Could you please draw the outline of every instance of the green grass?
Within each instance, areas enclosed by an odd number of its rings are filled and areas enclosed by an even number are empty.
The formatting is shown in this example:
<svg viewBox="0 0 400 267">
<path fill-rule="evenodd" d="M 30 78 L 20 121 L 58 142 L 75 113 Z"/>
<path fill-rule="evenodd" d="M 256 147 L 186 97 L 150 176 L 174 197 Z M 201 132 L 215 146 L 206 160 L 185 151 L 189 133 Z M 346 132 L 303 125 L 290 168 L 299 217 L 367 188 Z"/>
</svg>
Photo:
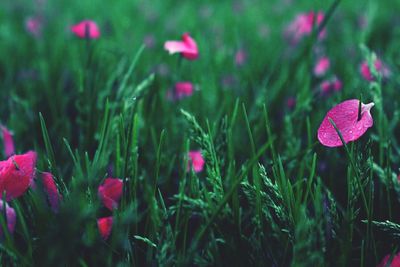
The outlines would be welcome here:
<svg viewBox="0 0 400 267">
<path fill-rule="evenodd" d="M 38 154 L 37 175 L 45 171 L 52 172 L 63 198 L 59 212 L 52 212 L 40 187 L 9 203 L 17 212 L 17 224 L 14 234 L 7 233 L 5 217 L 0 215 L 0 221 L 4 234 L 0 243 L 0 263 L 8 266 L 376 266 L 386 254 L 397 254 L 400 231 L 400 185 L 397 179 L 400 166 L 399 88 L 400 42 L 399 22 L 400 2 L 392 1 L 263 1 L 259 0 L 219 1 L 138 1 L 96 1 L 92 0 L 50 1 L 41 8 L 31 1 L 0 2 L 0 122 L 13 131 L 17 154 L 34 149 Z M 375 102 L 372 112 L 374 124 L 361 139 L 338 148 L 326 148 L 317 141 L 317 130 L 327 111 L 337 103 L 361 96 L 364 103 Z M 298 12 L 325 11 L 326 39 L 318 42 L 318 33 L 322 28 L 315 27 L 313 35 L 293 47 L 282 36 L 285 28 Z M 322 80 L 312 74 L 317 52 L 326 55 L 331 59 L 331 72 L 343 81 L 343 90 L 322 97 L 317 90 Z M 109 176 L 124 179 L 124 192 L 118 209 L 111 213 L 102 206 L 97 193 L 98 186 Z M 188 61 L 176 55 L 171 56 L 162 48 L 165 40 L 177 40 L 183 32 L 190 32 L 199 45 L 200 57 L 195 61 Z M 388 79 L 378 78 L 369 84 L 359 73 L 359 65 L 365 58 L 371 65 L 376 55 L 390 67 L 391 75 Z M 103 35 L 97 40 L 80 40 L 69 32 L 69 26 L 84 19 L 94 19 L 99 25 Z M 192 81 L 198 89 L 191 97 L 173 102 L 166 98 L 167 91 L 178 81 Z M 207 165 L 201 173 L 187 171 L 188 151 L 201 149 Z M 34 38 L 24 28 L 25 19 L 36 14 L 42 16 L 44 23 L 42 37 Z M 102 240 L 97 229 L 96 218 L 114 215 L 113 231 L 107 241 Z M 234 65 L 234 54 L 239 49 L 244 49 L 248 58 L 243 66 Z M 297 102 L 293 110 L 285 105 L 288 97 L 295 97 Z M 143 45 L 146 35 L 155 39 L 154 48 Z M 368 22 L 363 30 L 358 25 L 362 14 Z"/>
</svg>

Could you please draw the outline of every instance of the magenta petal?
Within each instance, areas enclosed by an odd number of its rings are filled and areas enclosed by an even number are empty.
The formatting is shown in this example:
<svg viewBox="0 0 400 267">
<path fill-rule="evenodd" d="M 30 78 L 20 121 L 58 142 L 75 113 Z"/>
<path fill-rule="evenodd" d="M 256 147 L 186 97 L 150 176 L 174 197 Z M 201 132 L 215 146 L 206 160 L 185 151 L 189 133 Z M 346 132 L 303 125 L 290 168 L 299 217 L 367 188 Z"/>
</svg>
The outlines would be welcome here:
<svg viewBox="0 0 400 267">
<path fill-rule="evenodd" d="M 201 153 L 201 151 L 190 151 L 188 155 L 189 157 L 189 163 L 188 170 L 191 166 L 196 173 L 197 173 L 202 171 L 204 167 L 205 161 Z"/>
<path fill-rule="evenodd" d="M 77 37 L 82 38 L 96 39 L 100 37 L 101 34 L 98 25 L 93 21 L 89 20 L 85 20 L 75 25 L 71 26 L 71 30 Z"/>
<path fill-rule="evenodd" d="M 6 127 L 2 126 L 1 125 L 1 129 L 3 138 L 4 149 L 4 153 L 6 157 L 9 157 L 15 154 L 15 150 L 13 138 L 11 133 Z"/>
<path fill-rule="evenodd" d="M 103 184 L 98 187 L 98 192 L 99 196 L 103 203 L 103 205 L 112 211 L 114 209 L 118 207 L 118 203 L 122 195 L 123 189 L 123 184 L 122 180 L 115 178 L 106 178 Z"/>
<path fill-rule="evenodd" d="M 171 54 L 177 53 L 181 53 L 184 58 L 191 60 L 197 59 L 199 54 L 197 45 L 195 41 L 190 37 L 188 33 L 184 33 L 182 37 L 182 41 L 169 41 L 165 42 L 164 47 L 164 49 L 168 51 Z"/>
<path fill-rule="evenodd" d="M 97 220 L 97 224 L 99 229 L 100 234 L 103 239 L 103 240 L 107 240 L 109 236 L 111 233 L 113 223 L 113 219 L 110 215 L 110 217 L 106 217 L 100 218 Z"/>
<path fill-rule="evenodd" d="M 48 197 L 50 204 L 51 208 L 54 212 L 58 212 L 59 204 L 60 198 L 61 200 L 61 196 L 59 193 L 52 174 L 48 172 L 44 172 L 42 175 L 42 179 L 43 187 Z"/>
<path fill-rule="evenodd" d="M 370 109 L 374 106 L 374 103 L 364 104 L 361 105 L 361 117 L 359 121 L 358 118 L 359 100 L 355 99 L 347 100 L 333 107 L 327 114 L 323 120 L 318 130 L 318 141 L 325 146 L 332 147 L 343 146 L 339 136 L 329 120 L 330 118 L 334 122 L 342 135 L 345 142 L 346 143 L 357 140 L 359 138 L 373 125 L 373 119 L 370 113 Z"/>
<path fill-rule="evenodd" d="M 177 53 L 188 52 L 193 51 L 188 47 L 181 41 L 166 41 L 164 45 L 165 50 L 166 50 L 171 54 Z"/>
<path fill-rule="evenodd" d="M 9 207 L 10 206 L 6 203 L 5 202 L 6 212 L 6 219 L 8 231 L 11 233 L 13 233 L 15 229 L 16 221 L 16 214 L 13 208 Z M 4 203 L 0 198 L 0 211 L 2 214 L 4 210 L 3 209 Z M 0 228 L 0 236 L 4 235 L 3 234 L 1 227 Z"/>
</svg>

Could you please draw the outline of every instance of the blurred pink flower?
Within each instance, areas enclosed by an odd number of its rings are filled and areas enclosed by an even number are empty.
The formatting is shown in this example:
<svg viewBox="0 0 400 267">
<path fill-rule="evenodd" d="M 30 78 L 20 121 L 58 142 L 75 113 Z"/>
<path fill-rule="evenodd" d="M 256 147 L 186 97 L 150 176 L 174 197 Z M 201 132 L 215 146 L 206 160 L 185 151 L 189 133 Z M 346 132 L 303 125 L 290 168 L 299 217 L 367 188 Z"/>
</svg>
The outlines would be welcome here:
<svg viewBox="0 0 400 267">
<path fill-rule="evenodd" d="M 183 57 L 189 60 L 194 60 L 198 58 L 199 54 L 198 48 L 196 42 L 190 37 L 188 33 L 184 33 L 182 36 L 182 41 L 166 41 L 164 45 L 164 49 L 168 51 L 170 55 L 171 54 L 177 53 L 181 53 Z"/>
<path fill-rule="evenodd" d="M 4 126 L 0 126 L 2 133 L 3 138 L 4 154 L 7 158 L 15 154 L 15 148 L 14 144 L 13 137 L 12 133 L 5 127 Z"/>
<path fill-rule="evenodd" d="M 110 217 L 107 217 L 99 218 L 97 221 L 98 228 L 101 236 L 103 240 L 107 240 L 109 237 L 111 233 L 113 223 L 113 219 L 111 215 Z"/>
<path fill-rule="evenodd" d="M 103 184 L 98 187 L 98 192 L 99 196 L 103 203 L 103 205 L 112 211 L 114 209 L 118 207 L 118 203 L 122 195 L 123 189 L 123 182 L 121 179 L 113 178 L 106 178 Z"/>
<path fill-rule="evenodd" d="M 201 153 L 201 151 L 190 151 L 188 154 L 189 158 L 188 167 L 188 171 L 191 167 L 197 173 L 202 171 L 204 167 L 205 161 Z"/>
<path fill-rule="evenodd" d="M 394 255 L 391 261 L 392 262 L 388 262 L 391 257 L 391 255 L 389 254 L 384 257 L 381 262 L 377 267 L 387 267 L 385 266 L 392 267 L 400 267 L 400 253 Z"/>
<path fill-rule="evenodd" d="M 376 72 L 378 72 L 381 76 L 385 78 L 389 76 L 390 76 L 390 71 L 387 66 L 383 64 L 383 63 L 380 59 L 376 59 L 373 64 Z M 369 67 L 367 61 L 363 61 L 360 66 L 360 70 L 361 74 L 365 80 L 369 81 L 373 81 L 375 80 Z"/>
<path fill-rule="evenodd" d="M 42 20 L 38 17 L 28 17 L 25 21 L 25 27 L 27 31 L 35 37 L 37 37 L 41 36 L 42 32 Z"/>
<path fill-rule="evenodd" d="M 328 80 L 324 80 L 320 85 L 320 87 L 322 95 L 326 95 L 334 91 L 336 92 L 341 90 L 342 88 L 342 82 L 336 77 L 335 77 Z"/>
<path fill-rule="evenodd" d="M 48 199 L 50 203 L 51 208 L 54 212 L 58 212 L 59 204 L 59 203 L 61 199 L 61 195 L 59 193 L 52 174 L 48 172 L 43 172 L 42 175 L 42 183 L 45 191 L 48 197 Z"/>
<path fill-rule="evenodd" d="M 294 20 L 289 24 L 285 30 L 285 35 L 293 45 L 294 44 L 298 43 L 302 38 L 311 34 L 314 26 L 317 27 L 321 24 L 324 18 L 324 13 L 320 11 L 316 13 L 312 11 L 311 12 L 298 14 Z M 327 34 L 325 29 L 320 32 L 318 37 L 321 39 Z"/>
<path fill-rule="evenodd" d="M 71 30 L 77 37 L 82 38 L 96 39 L 100 37 L 101 34 L 98 26 L 95 21 L 89 20 L 84 20 L 79 23 L 72 26 L 71 25 Z"/>
<path fill-rule="evenodd" d="M 340 91 L 342 89 L 343 85 L 341 81 L 340 79 L 339 81 L 339 79 L 335 77 L 332 83 L 333 83 L 333 87 L 334 91 Z"/>
<path fill-rule="evenodd" d="M 296 105 L 296 98 L 294 97 L 289 97 L 286 102 L 286 104 L 289 109 L 293 109 Z"/>
<path fill-rule="evenodd" d="M 371 108 L 374 106 L 374 103 L 365 104 L 361 103 L 361 117 L 358 118 L 360 100 L 355 99 L 347 100 L 337 105 L 330 110 L 328 112 L 321 124 L 318 130 L 318 139 L 323 146 L 334 147 L 341 146 L 343 145 L 339 136 L 329 119 L 331 119 L 336 125 L 346 143 L 357 140 L 359 138 L 373 125 L 373 119 L 370 113 Z"/>
<path fill-rule="evenodd" d="M 318 77 L 325 75 L 328 70 L 330 66 L 330 61 L 328 57 L 322 57 L 320 58 L 319 58 L 315 66 L 314 67 L 314 75 Z"/>
<path fill-rule="evenodd" d="M 245 63 L 247 56 L 246 52 L 244 51 L 246 50 L 240 49 L 237 52 L 236 50 L 235 57 L 235 63 L 237 66 L 241 66 Z"/>
<path fill-rule="evenodd" d="M 15 210 L 8 205 L 9 204 L 2 202 L 4 201 L 0 199 L 0 212 L 2 215 L 0 215 L 1 216 L 4 214 L 6 215 L 6 222 L 9 233 L 11 234 L 14 232 L 16 223 L 16 215 Z M 1 225 L 0 228 L 0 236 L 3 236 L 3 233 Z M 5 213 L 3 209 L 5 205 L 6 211 Z"/>
<path fill-rule="evenodd" d="M 320 84 L 322 94 L 326 95 L 327 94 L 330 92 L 331 88 L 331 82 L 328 80 L 326 80 L 322 82 L 321 85 Z"/>
<path fill-rule="evenodd" d="M 183 98 L 188 97 L 192 95 L 194 91 L 194 85 L 190 82 L 177 82 L 175 85 L 173 91 L 172 89 L 172 93 L 170 89 L 167 93 L 167 98 L 171 100 L 179 100 Z"/>
</svg>

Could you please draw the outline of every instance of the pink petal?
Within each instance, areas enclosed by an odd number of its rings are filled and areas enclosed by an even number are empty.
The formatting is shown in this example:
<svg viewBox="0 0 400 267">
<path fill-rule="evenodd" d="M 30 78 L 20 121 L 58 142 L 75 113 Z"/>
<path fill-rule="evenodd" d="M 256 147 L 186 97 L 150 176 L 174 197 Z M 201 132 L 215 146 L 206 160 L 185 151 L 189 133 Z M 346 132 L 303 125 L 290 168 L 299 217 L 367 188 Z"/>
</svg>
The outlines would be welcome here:
<svg viewBox="0 0 400 267">
<path fill-rule="evenodd" d="M 6 193 L 6 200 L 8 201 L 12 199 L 21 196 L 28 189 L 32 182 L 35 172 L 36 159 L 37 157 L 36 152 L 30 151 L 22 155 L 17 155 L 11 156 L 8 160 L 4 161 L 0 161 L 0 194 Z"/>
<path fill-rule="evenodd" d="M 96 39 L 100 37 L 101 34 L 98 25 L 93 21 L 89 20 L 85 20 L 75 25 L 71 26 L 71 30 L 77 37 L 82 38 Z"/>
<path fill-rule="evenodd" d="M 178 99 L 182 99 L 182 98 L 191 96 L 193 94 L 194 88 L 193 84 L 189 82 L 179 82 L 175 84 L 175 97 Z"/>
<path fill-rule="evenodd" d="M 122 195 L 123 187 L 123 183 L 121 179 L 113 178 L 106 178 L 103 184 L 99 186 L 98 191 L 99 196 L 103 203 L 103 205 L 112 211 L 114 209 L 118 207 L 118 203 Z"/>
<path fill-rule="evenodd" d="M 330 62 L 329 58 L 325 57 L 321 57 L 317 62 L 314 68 L 314 75 L 318 77 L 323 76 L 328 70 L 330 66 Z"/>
<path fill-rule="evenodd" d="M 100 218 L 97 220 L 97 224 L 99 229 L 100 234 L 103 239 L 103 240 L 107 240 L 111 233 L 113 223 L 113 219 L 110 215 L 110 217 L 106 217 Z"/>
<path fill-rule="evenodd" d="M 42 29 L 42 20 L 38 17 L 28 17 L 25 22 L 25 27 L 28 32 L 32 35 L 36 37 L 38 37 L 41 35 Z"/>
<path fill-rule="evenodd" d="M 6 212 L 6 219 L 8 231 L 12 234 L 14 232 L 16 223 L 16 214 L 13 208 L 12 208 L 6 203 L 5 202 Z M 4 203 L 0 198 L 0 211 L 3 215 L 4 211 L 3 207 L 4 205 Z M 3 236 L 3 234 L 1 226 L 0 227 L 0 236 Z"/>
<path fill-rule="evenodd" d="M 394 255 L 391 262 L 390 261 L 390 265 L 387 265 L 391 255 L 389 254 L 384 257 L 381 262 L 377 267 L 383 267 L 387 266 L 392 267 L 400 267 L 400 253 Z"/>
<path fill-rule="evenodd" d="M 201 153 L 201 151 L 190 151 L 188 155 L 189 157 L 189 163 L 188 170 L 191 166 L 196 173 L 197 173 L 202 171 L 204 167 L 205 161 Z"/>
<path fill-rule="evenodd" d="M 318 130 L 318 138 L 321 144 L 330 147 L 335 147 L 343 145 L 338 134 L 330 122 L 329 118 L 333 120 L 343 137 L 345 143 L 356 140 L 362 136 L 373 124 L 373 119 L 370 113 L 370 109 L 374 106 L 374 103 L 364 104 L 361 105 L 361 119 L 358 121 L 359 100 L 355 99 L 347 100 L 337 105 L 329 111 L 323 120 Z"/>
<path fill-rule="evenodd" d="M 164 47 L 164 49 L 168 51 L 171 54 L 177 53 L 181 53 L 184 58 L 191 60 L 197 59 L 199 54 L 197 45 L 195 41 L 190 37 L 188 33 L 184 33 L 182 37 L 182 41 L 169 41 L 165 42 Z"/>
<path fill-rule="evenodd" d="M 238 66 L 240 66 L 244 64 L 246 60 L 246 52 L 242 49 L 241 49 L 237 51 L 235 55 L 235 64 Z"/>
<path fill-rule="evenodd" d="M 8 157 L 13 156 L 11 155 L 15 154 L 15 149 L 14 144 L 13 137 L 11 133 L 6 127 L 2 126 L 1 125 L 1 129 L 3 137 L 4 151 L 5 156 Z"/>
<path fill-rule="evenodd" d="M 42 172 L 42 181 L 44 189 L 48 197 L 50 203 L 51 209 L 52 207 L 53 212 L 58 212 L 59 205 L 60 199 L 61 201 L 61 196 L 59 193 L 52 174 L 48 172 L 44 172 L 43 174 Z"/>
</svg>

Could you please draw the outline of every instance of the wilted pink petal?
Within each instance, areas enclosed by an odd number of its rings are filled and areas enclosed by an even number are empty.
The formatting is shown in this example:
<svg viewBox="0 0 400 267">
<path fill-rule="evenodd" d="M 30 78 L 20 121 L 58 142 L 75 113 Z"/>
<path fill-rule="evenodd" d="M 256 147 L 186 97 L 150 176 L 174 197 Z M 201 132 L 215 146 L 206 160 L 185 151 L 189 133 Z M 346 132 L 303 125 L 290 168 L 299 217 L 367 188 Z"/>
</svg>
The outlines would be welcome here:
<svg viewBox="0 0 400 267">
<path fill-rule="evenodd" d="M 28 17 L 25 22 L 25 27 L 27 31 L 31 34 L 36 37 L 38 37 L 41 35 L 42 29 L 42 21 L 40 18 L 36 17 Z"/>
<path fill-rule="evenodd" d="M 324 18 L 324 13 L 322 12 L 315 13 L 311 11 L 312 12 L 306 13 L 302 13 L 296 16 L 296 17 L 288 26 L 285 31 L 285 35 L 293 45 L 294 44 L 298 43 L 302 38 L 311 34 L 314 26 L 317 27 L 321 24 Z M 319 37 L 321 40 L 325 35 L 325 30 L 320 32 Z"/>
<path fill-rule="evenodd" d="M 346 143 L 357 140 L 359 138 L 373 125 L 373 119 L 370 113 L 370 109 L 374 106 L 374 103 L 365 104 L 361 103 L 361 113 L 360 120 L 358 120 L 359 106 L 360 101 L 356 99 L 347 100 L 335 106 L 327 113 L 318 130 L 318 138 L 321 143 L 322 144 L 329 147 L 335 147 L 343 145 L 338 134 L 329 120 L 330 118 L 335 123 L 341 134 L 345 142 Z"/>
<path fill-rule="evenodd" d="M 169 41 L 165 42 L 164 47 L 164 49 L 168 51 L 171 54 L 177 53 L 181 53 L 183 57 L 190 60 L 194 60 L 198 58 L 199 54 L 197 45 L 195 41 L 190 37 L 188 33 L 184 33 L 182 36 L 182 41 Z"/>
<path fill-rule="evenodd" d="M 201 172 L 203 169 L 205 162 L 205 161 L 201 153 L 201 151 L 190 151 L 188 155 L 189 156 L 188 169 L 189 169 L 192 167 L 195 172 Z"/>
<path fill-rule="evenodd" d="M 5 204 L 6 212 L 6 221 L 8 230 L 11 234 L 14 232 L 16 223 L 16 214 L 13 208 L 11 208 L 7 203 L 4 203 L 0 198 L 0 213 L 3 214 L 4 214 L 4 204 Z M 1 225 L 0 228 L 0 236 L 3 236 L 3 233 Z M 2 216 L 1 214 L 0 216 Z"/>
<path fill-rule="evenodd" d="M 389 254 L 384 257 L 381 262 L 377 267 L 387 267 L 385 266 L 392 267 L 400 267 L 400 253 L 394 255 L 392 259 L 392 260 L 388 266 L 388 262 L 391 257 L 390 257 L 391 255 Z"/>
<path fill-rule="evenodd" d="M 103 240 L 107 240 L 109 237 L 111 233 L 113 223 L 113 219 L 110 215 L 110 217 L 106 217 L 100 218 L 97 220 L 97 224 L 99 229 L 100 234 L 103 239 Z"/>
<path fill-rule="evenodd" d="M 101 34 L 98 26 L 94 21 L 90 20 L 85 20 L 75 25 L 71 26 L 71 30 L 77 37 L 82 38 L 96 39 L 100 37 Z"/>
<path fill-rule="evenodd" d="M 123 183 L 121 179 L 113 178 L 106 178 L 103 184 L 98 187 L 98 192 L 99 196 L 103 203 L 105 207 L 112 211 L 114 209 L 118 207 L 118 203 L 122 195 L 123 187 Z"/>
<path fill-rule="evenodd" d="M 42 183 L 49 200 L 51 208 L 54 212 L 58 212 L 59 205 L 60 199 L 61 201 L 61 196 L 59 193 L 52 174 L 48 172 L 44 172 L 43 174 L 42 172 Z"/>
<path fill-rule="evenodd" d="M 34 176 L 35 170 L 36 160 L 37 156 L 35 152 L 30 151 L 22 155 L 17 155 L 11 156 L 8 160 L 4 161 L 0 161 L 0 195 L 2 196 L 4 191 L 6 194 L 6 201 L 16 198 L 22 195 L 28 189 L 32 182 Z"/>
<path fill-rule="evenodd" d="M 6 127 L 2 126 L 0 126 L 2 132 L 4 149 L 4 153 L 7 158 L 15 154 L 15 149 L 14 144 L 13 137 L 11 133 Z"/>
<path fill-rule="evenodd" d="M 236 52 L 235 57 L 235 64 L 238 66 L 240 66 L 244 64 L 246 60 L 246 52 L 242 49 L 240 49 Z"/>
<path fill-rule="evenodd" d="M 383 63 L 380 59 L 376 59 L 374 62 L 375 71 L 379 73 L 382 77 L 387 78 L 389 75 L 390 77 L 390 71 L 388 67 L 384 64 Z M 367 61 L 363 61 L 360 66 L 360 71 L 364 79 L 368 81 L 372 81 L 375 79 L 374 78 L 370 69 Z"/>
<path fill-rule="evenodd" d="M 330 61 L 328 57 L 321 57 L 317 62 L 314 68 L 314 75 L 318 77 L 323 76 L 328 70 L 330 66 Z"/>
</svg>

